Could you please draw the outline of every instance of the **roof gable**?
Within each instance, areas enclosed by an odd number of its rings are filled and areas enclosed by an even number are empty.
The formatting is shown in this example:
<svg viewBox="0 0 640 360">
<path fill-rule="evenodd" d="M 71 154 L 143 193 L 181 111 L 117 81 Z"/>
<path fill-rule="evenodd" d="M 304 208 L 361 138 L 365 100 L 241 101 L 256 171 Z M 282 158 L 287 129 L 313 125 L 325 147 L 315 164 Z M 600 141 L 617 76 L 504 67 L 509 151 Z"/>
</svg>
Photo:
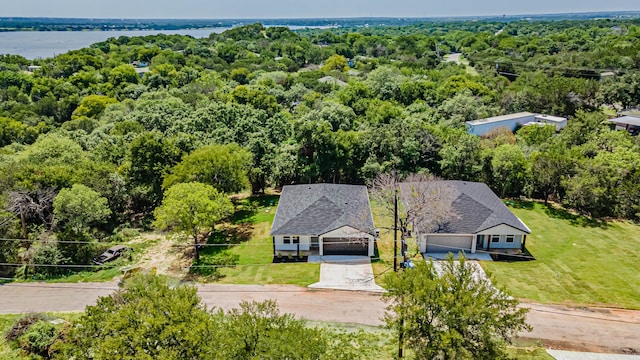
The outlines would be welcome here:
<svg viewBox="0 0 640 360">
<path fill-rule="evenodd" d="M 498 197 L 486 184 L 482 183 L 462 181 L 436 181 L 432 184 L 437 187 L 446 187 L 450 188 L 452 193 L 451 200 L 451 208 L 453 213 L 447 220 L 431 229 L 419 229 L 420 231 L 430 233 L 474 234 L 482 231 L 503 224 L 507 225 L 527 233 L 531 233 L 528 227 L 510 211 Z"/>
<path fill-rule="evenodd" d="M 282 193 L 271 230 L 271 235 L 309 235 L 316 236 L 344 226 L 349 226 L 364 232 L 372 233 L 374 227 L 366 186 L 327 184 L 313 184 L 311 185 L 291 185 L 283 187 Z"/>
</svg>

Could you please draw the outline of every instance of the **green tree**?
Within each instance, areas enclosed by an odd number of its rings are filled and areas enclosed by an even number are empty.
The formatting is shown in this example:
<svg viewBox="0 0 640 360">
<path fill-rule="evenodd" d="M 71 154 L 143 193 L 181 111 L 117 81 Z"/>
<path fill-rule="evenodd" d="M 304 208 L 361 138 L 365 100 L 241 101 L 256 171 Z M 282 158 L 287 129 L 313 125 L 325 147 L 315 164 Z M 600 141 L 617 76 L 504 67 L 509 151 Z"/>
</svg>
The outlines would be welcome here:
<svg viewBox="0 0 640 360">
<path fill-rule="evenodd" d="M 531 157 L 530 177 L 532 185 L 532 190 L 535 195 L 541 196 L 544 200 L 546 205 L 550 196 L 560 197 L 563 191 L 562 181 L 571 174 L 573 167 L 572 163 L 572 158 L 566 155 L 558 149 L 550 149 L 549 151 L 543 152 L 535 152 Z"/>
<path fill-rule="evenodd" d="M 127 64 L 122 64 L 112 69 L 109 73 L 109 81 L 115 86 L 125 85 L 129 83 L 134 84 L 138 84 L 138 75 L 135 70 L 131 65 Z"/>
<path fill-rule="evenodd" d="M 77 109 L 73 113 L 72 118 L 75 119 L 83 117 L 96 118 L 103 113 L 107 106 L 117 103 L 117 100 L 106 96 L 98 95 L 89 95 L 81 100 L 80 104 Z"/>
<path fill-rule="evenodd" d="M 163 278 L 145 275 L 134 278 L 121 290 L 110 296 L 100 298 L 95 306 L 88 306 L 80 318 L 73 323 L 63 343 L 58 346 L 60 359 L 170 359 L 219 359 L 217 335 L 222 335 L 213 319 L 197 295 L 195 287 L 181 286 L 173 288 Z"/>
<path fill-rule="evenodd" d="M 87 231 L 92 226 L 104 222 L 111 214 L 111 210 L 109 209 L 107 199 L 103 197 L 98 193 L 85 185 L 79 184 L 75 184 L 70 189 L 62 189 L 55 198 L 53 203 L 55 219 L 58 223 L 70 228 L 79 233 Z"/>
<path fill-rule="evenodd" d="M 340 55 L 333 55 L 327 59 L 324 64 L 322 68 L 323 72 L 329 72 L 335 70 L 342 72 L 348 69 L 348 64 L 347 60 L 344 56 Z"/>
<path fill-rule="evenodd" d="M 218 145 L 214 144 L 203 147 L 184 157 L 182 161 L 174 167 L 170 175 L 165 178 L 163 185 L 165 189 L 179 183 L 192 182 L 198 182 L 208 184 L 213 186 L 218 190 L 222 192 L 234 193 L 245 189 L 249 184 L 248 173 L 252 157 L 251 153 L 236 144 Z"/>
<path fill-rule="evenodd" d="M 153 208 L 159 204 L 162 197 L 162 179 L 179 160 L 181 155 L 180 151 L 176 146 L 173 140 L 165 137 L 158 131 L 145 132 L 135 137 L 131 142 L 128 155 L 129 163 L 128 173 L 130 182 L 135 186 L 139 187 L 139 191 L 149 203 L 144 206 L 136 205 L 144 209 Z"/>
<path fill-rule="evenodd" d="M 291 314 L 280 315 L 276 302 L 271 300 L 260 303 L 256 302 L 241 302 L 239 309 L 234 309 L 227 313 L 225 319 L 225 327 L 230 330 L 230 346 L 225 349 L 228 353 L 230 359 L 319 359 L 327 350 L 327 339 L 324 333 L 318 329 L 308 328 L 305 321 L 297 319 Z"/>
<path fill-rule="evenodd" d="M 193 239 L 195 250 L 195 259 L 199 259 L 198 245 L 201 238 L 207 239 L 219 221 L 231 214 L 234 206 L 224 193 L 220 192 L 210 185 L 194 182 L 174 185 L 167 190 L 162 205 L 154 211 L 155 218 L 154 227 L 165 230 L 170 229 L 174 231 L 186 232 Z"/>
<path fill-rule="evenodd" d="M 493 186 L 499 190 L 501 197 L 519 195 L 523 193 L 525 184 L 527 179 L 527 161 L 520 147 L 513 145 L 506 144 L 498 146 L 494 151 L 492 160 L 491 158 L 492 176 L 494 182 Z"/>
<path fill-rule="evenodd" d="M 476 277 L 474 266 L 466 262 L 463 256 L 457 263 L 450 254 L 448 260 L 437 264 L 431 262 L 419 262 L 415 268 L 398 273 L 389 274 L 385 279 L 386 286 L 389 292 L 382 296 L 389 304 L 385 318 L 388 327 L 403 334 L 404 338 L 403 343 L 413 350 L 417 359 L 499 359 L 506 358 L 506 345 L 519 331 L 531 329 L 525 323 L 526 309 L 517 309 L 518 301 L 492 286 L 490 281 Z"/>
</svg>

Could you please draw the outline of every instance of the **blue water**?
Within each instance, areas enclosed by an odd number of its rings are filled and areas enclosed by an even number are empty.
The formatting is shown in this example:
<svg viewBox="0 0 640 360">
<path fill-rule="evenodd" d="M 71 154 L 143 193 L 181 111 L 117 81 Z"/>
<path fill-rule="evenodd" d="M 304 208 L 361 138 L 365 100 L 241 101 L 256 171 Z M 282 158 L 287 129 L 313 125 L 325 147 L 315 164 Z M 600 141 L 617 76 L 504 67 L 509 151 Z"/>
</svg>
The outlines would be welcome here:
<svg viewBox="0 0 640 360">
<path fill-rule="evenodd" d="M 30 59 L 45 58 L 54 56 L 72 50 L 84 48 L 94 43 L 104 41 L 111 37 L 130 36 L 140 36 L 153 35 L 161 33 L 166 34 L 175 34 L 190 35 L 196 38 L 208 37 L 212 32 L 221 33 L 229 28 L 214 28 L 212 29 L 184 30 L 162 30 L 124 31 L 79 31 L 11 32 L 0 32 L 0 54 L 18 54 Z"/>
<path fill-rule="evenodd" d="M 180 30 L 151 30 L 129 31 L 79 31 L 11 32 L 0 32 L 0 54 L 14 54 L 21 55 L 29 59 L 46 58 L 72 50 L 80 49 L 88 46 L 94 43 L 104 41 L 112 37 L 129 36 L 127 37 L 153 35 L 160 33 L 167 34 L 175 34 L 188 35 L 198 38 L 208 37 L 212 33 L 220 33 L 230 28 L 212 28 L 210 29 Z M 292 26 L 288 27 L 293 30 L 299 29 L 302 27 Z"/>
</svg>

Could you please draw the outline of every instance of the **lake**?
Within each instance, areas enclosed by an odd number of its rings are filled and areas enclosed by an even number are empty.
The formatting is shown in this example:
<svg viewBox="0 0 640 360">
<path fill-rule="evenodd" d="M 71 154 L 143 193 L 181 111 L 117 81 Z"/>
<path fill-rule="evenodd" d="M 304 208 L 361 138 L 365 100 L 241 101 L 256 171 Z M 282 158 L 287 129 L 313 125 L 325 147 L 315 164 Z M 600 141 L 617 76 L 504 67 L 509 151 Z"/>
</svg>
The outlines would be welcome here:
<svg viewBox="0 0 640 360">
<path fill-rule="evenodd" d="M 158 30 L 120 31 L 44 31 L 0 32 L 0 54 L 14 54 L 21 55 L 29 59 L 46 58 L 61 54 L 71 50 L 81 49 L 94 43 L 104 41 L 112 37 L 128 36 L 127 37 L 152 35 L 159 34 L 173 34 L 188 35 L 198 38 L 208 37 L 212 33 L 220 33 L 231 28 L 211 28 L 209 29 Z M 287 26 L 293 30 L 304 28 L 297 26 Z"/>
</svg>

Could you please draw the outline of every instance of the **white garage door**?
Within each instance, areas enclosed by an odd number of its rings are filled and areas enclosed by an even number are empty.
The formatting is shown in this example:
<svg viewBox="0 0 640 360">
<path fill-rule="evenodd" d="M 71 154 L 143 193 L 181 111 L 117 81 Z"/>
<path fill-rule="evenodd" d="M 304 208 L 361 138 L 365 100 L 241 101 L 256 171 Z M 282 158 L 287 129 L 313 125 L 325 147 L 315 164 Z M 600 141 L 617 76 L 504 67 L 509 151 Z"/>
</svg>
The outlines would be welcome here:
<svg viewBox="0 0 640 360">
<path fill-rule="evenodd" d="M 456 236 L 434 235 L 429 235 L 427 238 L 427 253 L 446 253 L 450 252 L 457 253 L 463 250 L 471 250 L 472 242 L 472 236 Z"/>
</svg>

